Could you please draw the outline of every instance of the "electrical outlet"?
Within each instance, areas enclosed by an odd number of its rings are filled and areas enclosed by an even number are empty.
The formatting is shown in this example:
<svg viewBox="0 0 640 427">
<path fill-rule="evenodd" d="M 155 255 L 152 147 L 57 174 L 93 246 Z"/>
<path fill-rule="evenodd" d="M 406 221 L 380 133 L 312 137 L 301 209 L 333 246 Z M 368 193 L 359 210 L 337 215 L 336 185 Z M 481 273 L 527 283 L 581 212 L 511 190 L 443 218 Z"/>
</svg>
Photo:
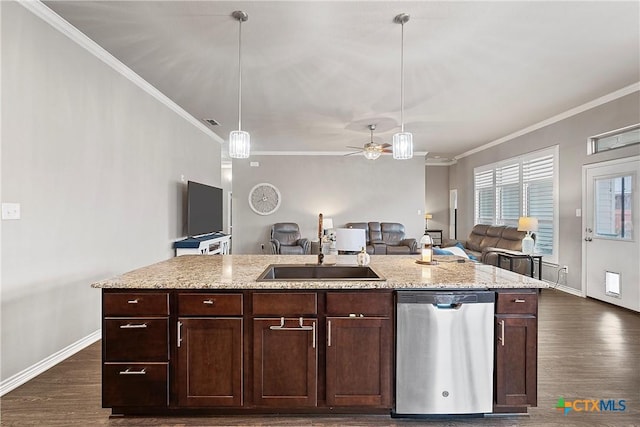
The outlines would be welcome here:
<svg viewBox="0 0 640 427">
<path fill-rule="evenodd" d="M 565 265 L 561 267 L 561 270 L 565 272 L 565 274 L 568 274 L 568 267 L 569 266 Z"/>
</svg>

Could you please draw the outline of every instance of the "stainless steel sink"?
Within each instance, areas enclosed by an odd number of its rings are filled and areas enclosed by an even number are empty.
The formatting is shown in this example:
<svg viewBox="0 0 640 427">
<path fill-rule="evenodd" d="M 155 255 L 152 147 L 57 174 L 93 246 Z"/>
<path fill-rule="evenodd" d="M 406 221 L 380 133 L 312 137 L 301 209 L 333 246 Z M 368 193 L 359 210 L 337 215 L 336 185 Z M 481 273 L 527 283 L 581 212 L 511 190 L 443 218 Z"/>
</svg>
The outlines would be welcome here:
<svg viewBox="0 0 640 427">
<path fill-rule="evenodd" d="M 368 266 L 325 265 L 305 264 L 270 264 L 257 279 L 258 282 L 273 281 L 385 281 L 386 279 Z"/>
</svg>

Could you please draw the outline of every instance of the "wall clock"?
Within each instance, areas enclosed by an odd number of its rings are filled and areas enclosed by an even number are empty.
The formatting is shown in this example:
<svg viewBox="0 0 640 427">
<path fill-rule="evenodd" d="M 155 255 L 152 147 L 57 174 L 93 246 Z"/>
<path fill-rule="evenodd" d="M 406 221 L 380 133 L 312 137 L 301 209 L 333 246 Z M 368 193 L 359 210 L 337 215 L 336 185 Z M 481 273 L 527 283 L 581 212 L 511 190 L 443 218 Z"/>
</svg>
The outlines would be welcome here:
<svg viewBox="0 0 640 427">
<path fill-rule="evenodd" d="M 274 185 L 267 183 L 261 183 L 256 185 L 250 190 L 248 198 L 249 204 L 254 212 L 260 215 L 268 215 L 274 213 L 279 208 L 281 201 L 281 195 L 279 190 Z"/>
</svg>

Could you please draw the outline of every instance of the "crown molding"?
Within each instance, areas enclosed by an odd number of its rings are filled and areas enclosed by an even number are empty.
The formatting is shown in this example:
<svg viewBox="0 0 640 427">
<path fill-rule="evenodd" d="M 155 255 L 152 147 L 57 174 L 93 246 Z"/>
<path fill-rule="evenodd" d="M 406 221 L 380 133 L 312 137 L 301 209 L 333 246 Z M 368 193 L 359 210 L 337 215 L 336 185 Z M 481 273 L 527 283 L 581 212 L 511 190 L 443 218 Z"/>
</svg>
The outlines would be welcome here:
<svg viewBox="0 0 640 427">
<path fill-rule="evenodd" d="M 221 137 L 212 131 L 199 120 L 194 117 L 124 64 L 75 27 L 61 17 L 45 5 L 39 0 L 25 0 L 17 2 L 22 6 L 83 48 L 130 81 L 186 120 L 208 136 L 222 145 L 224 141 Z"/>
<path fill-rule="evenodd" d="M 596 107 L 630 94 L 636 92 L 640 91 L 640 81 L 581 105 L 566 111 L 550 118 L 537 123 L 523 129 L 458 155 L 455 159 L 460 159 L 487 149 L 542 128 L 558 122 L 581 113 Z"/>
<path fill-rule="evenodd" d="M 358 154 L 353 151 L 252 151 L 250 155 L 273 156 L 344 156 L 350 154 Z M 419 156 L 426 156 L 428 152 L 414 152 L 414 157 Z"/>
</svg>

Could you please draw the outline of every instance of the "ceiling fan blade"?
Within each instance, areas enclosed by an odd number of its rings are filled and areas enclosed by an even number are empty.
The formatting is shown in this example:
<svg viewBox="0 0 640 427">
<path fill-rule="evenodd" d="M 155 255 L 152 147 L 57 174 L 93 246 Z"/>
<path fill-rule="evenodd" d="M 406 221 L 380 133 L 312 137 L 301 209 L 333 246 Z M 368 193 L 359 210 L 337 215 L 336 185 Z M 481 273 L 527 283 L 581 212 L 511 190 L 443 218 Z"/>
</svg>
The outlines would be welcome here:
<svg viewBox="0 0 640 427">
<path fill-rule="evenodd" d="M 365 149 L 361 147 L 349 146 L 345 146 L 348 148 L 356 149 L 362 151 Z"/>
<path fill-rule="evenodd" d="M 342 155 L 345 156 L 350 156 L 356 154 L 361 154 L 361 152 L 359 151 L 355 152 L 349 153 Z"/>
<path fill-rule="evenodd" d="M 391 150 L 385 149 L 381 151 L 384 153 L 393 153 L 393 151 Z"/>
<path fill-rule="evenodd" d="M 383 149 L 386 148 L 393 146 L 391 145 L 393 144 L 385 143 L 384 144 L 380 144 Z"/>
</svg>

